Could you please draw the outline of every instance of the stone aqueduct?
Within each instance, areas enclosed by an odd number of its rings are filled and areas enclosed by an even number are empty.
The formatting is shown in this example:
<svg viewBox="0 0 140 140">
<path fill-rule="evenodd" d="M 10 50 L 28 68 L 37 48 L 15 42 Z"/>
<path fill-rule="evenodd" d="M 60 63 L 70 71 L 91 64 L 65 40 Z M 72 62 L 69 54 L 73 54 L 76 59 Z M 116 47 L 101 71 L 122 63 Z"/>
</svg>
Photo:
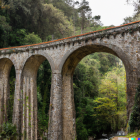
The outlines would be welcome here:
<svg viewBox="0 0 140 140">
<path fill-rule="evenodd" d="M 16 72 L 15 94 L 14 97 L 13 122 L 17 127 L 17 131 L 24 134 L 16 139 L 21 140 L 37 140 L 37 87 L 36 82 L 37 72 L 39 67 L 42 62 L 46 59 L 48 60 L 51 66 L 52 74 L 52 79 L 49 115 L 48 140 L 75 140 L 76 133 L 75 114 L 74 100 L 73 83 L 73 75 L 75 68 L 81 59 L 87 55 L 97 52 L 106 52 L 112 54 L 116 56 L 122 60 L 126 70 L 127 88 L 127 114 L 129 119 L 134 100 L 135 90 L 138 84 L 140 76 L 140 21 L 135 22 L 116 27 L 114 27 L 98 31 L 88 33 L 80 35 L 57 40 L 43 43 L 9 48 L 0 49 L 0 124 L 6 121 L 7 108 L 8 98 L 10 93 L 9 88 L 9 75 L 12 65 L 14 65 Z"/>
</svg>

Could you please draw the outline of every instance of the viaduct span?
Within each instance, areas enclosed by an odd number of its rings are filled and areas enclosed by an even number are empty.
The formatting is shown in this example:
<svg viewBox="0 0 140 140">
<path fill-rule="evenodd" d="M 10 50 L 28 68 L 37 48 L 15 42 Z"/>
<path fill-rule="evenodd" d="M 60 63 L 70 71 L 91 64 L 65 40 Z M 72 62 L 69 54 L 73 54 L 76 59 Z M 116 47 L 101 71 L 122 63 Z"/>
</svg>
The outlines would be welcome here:
<svg viewBox="0 0 140 140">
<path fill-rule="evenodd" d="M 9 86 L 9 75 L 12 65 L 14 65 L 16 72 L 15 94 L 14 97 L 13 122 L 17 127 L 17 131 L 24 134 L 16 139 L 21 140 L 37 140 L 37 85 L 36 81 L 37 73 L 38 69 L 42 62 L 46 59 L 48 60 L 51 66 L 52 74 L 52 79 L 49 115 L 48 140 L 75 140 L 76 133 L 75 114 L 74 100 L 73 83 L 73 75 L 75 68 L 81 59 L 88 55 L 92 53 L 99 52 L 106 52 L 114 55 L 121 59 L 125 67 L 126 72 L 127 92 L 127 114 L 129 119 L 134 100 L 135 90 L 138 84 L 140 77 L 140 21 L 131 23 L 120 26 L 92 32 L 66 38 L 43 43 L 23 46 L 8 48 L 0 49 L 0 125 L 7 120 L 7 112 L 8 98 L 10 93 Z"/>
</svg>

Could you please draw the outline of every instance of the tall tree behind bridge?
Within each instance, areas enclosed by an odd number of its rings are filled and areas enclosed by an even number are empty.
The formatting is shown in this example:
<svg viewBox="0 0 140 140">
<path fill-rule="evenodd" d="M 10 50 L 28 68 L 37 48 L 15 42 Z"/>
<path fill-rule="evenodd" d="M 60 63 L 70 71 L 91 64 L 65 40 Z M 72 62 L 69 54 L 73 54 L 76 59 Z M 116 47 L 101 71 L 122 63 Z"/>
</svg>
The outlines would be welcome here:
<svg viewBox="0 0 140 140">
<path fill-rule="evenodd" d="M 131 0 L 127 0 L 127 3 L 133 5 L 135 9 L 134 11 L 135 11 L 133 16 L 131 17 L 126 17 L 124 20 L 129 22 L 136 21 L 140 20 L 140 1 L 138 0 L 133 1 Z"/>
<path fill-rule="evenodd" d="M 5 12 L 7 15 L 7 19 L 9 20 L 9 23 L 14 31 L 18 29 L 26 29 L 26 31 L 31 33 L 34 32 L 34 33 L 39 35 L 43 41 L 46 41 L 46 37 L 53 33 L 54 31 L 57 37 L 59 38 L 63 38 L 62 37 L 68 36 L 71 34 L 73 27 L 72 29 L 72 24 L 64 14 L 63 11 L 60 10 L 56 8 L 51 4 L 46 3 L 41 1 L 42 0 L 30 0 L 32 1 L 24 0 L 9 0 L 8 2 L 10 8 L 5 11 Z M 6 13 L 11 13 L 9 14 Z"/>
<path fill-rule="evenodd" d="M 91 8 L 89 6 L 89 2 L 85 0 L 81 0 L 83 1 L 79 3 L 78 14 L 79 12 L 80 17 L 79 24 L 80 22 L 81 29 L 81 33 L 82 35 L 84 28 L 85 30 L 86 24 L 89 18 L 90 20 L 91 16 L 91 13 L 92 15 Z"/>
</svg>

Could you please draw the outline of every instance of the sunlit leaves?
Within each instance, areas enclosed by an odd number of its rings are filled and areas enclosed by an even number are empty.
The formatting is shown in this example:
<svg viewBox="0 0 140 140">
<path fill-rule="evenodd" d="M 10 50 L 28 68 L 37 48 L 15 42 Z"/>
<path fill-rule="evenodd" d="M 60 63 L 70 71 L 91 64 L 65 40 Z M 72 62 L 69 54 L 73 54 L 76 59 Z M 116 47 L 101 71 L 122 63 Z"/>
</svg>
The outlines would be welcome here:
<svg viewBox="0 0 140 140">
<path fill-rule="evenodd" d="M 8 22 L 7 24 L 6 17 L 5 16 L 1 16 L 0 14 L 0 47 L 7 46 L 8 44 L 8 43 L 9 35 L 8 37 L 10 30 L 11 32 L 11 26 L 10 26 Z"/>
<path fill-rule="evenodd" d="M 41 38 L 37 35 L 36 35 L 33 33 L 35 32 L 31 33 L 25 36 L 24 40 L 25 42 L 25 44 L 32 44 L 41 43 L 42 42 Z"/>
<path fill-rule="evenodd" d="M 69 22 L 67 18 L 62 11 L 56 8 L 51 4 L 45 4 L 43 5 L 44 9 L 44 13 L 48 18 L 50 23 L 54 24 L 53 25 L 51 28 L 55 29 L 54 30 L 53 32 L 58 32 L 64 37 L 69 35 L 73 29 L 73 26 L 71 22 L 70 21 Z"/>
<path fill-rule="evenodd" d="M 117 68 L 114 67 L 111 71 L 107 72 L 101 81 L 101 83 L 99 87 L 99 97 L 93 102 L 98 106 L 94 108 L 96 112 L 95 113 L 94 115 L 99 116 L 97 117 L 104 121 L 102 122 L 107 122 L 111 124 L 112 129 L 117 129 L 125 126 L 126 124 L 126 90 L 125 88 L 126 86 L 125 71 L 124 67 L 120 66 Z M 119 128 L 114 128 L 117 127 Z"/>
<path fill-rule="evenodd" d="M 96 114 L 92 114 L 102 121 L 102 123 L 112 123 L 111 120 L 112 122 L 112 117 L 113 119 L 116 115 L 117 109 L 117 107 L 114 101 L 114 100 L 111 99 L 107 97 L 104 97 L 102 98 L 99 97 L 95 99 L 94 102 L 95 106 L 94 108 L 95 112 L 94 113 Z"/>
</svg>

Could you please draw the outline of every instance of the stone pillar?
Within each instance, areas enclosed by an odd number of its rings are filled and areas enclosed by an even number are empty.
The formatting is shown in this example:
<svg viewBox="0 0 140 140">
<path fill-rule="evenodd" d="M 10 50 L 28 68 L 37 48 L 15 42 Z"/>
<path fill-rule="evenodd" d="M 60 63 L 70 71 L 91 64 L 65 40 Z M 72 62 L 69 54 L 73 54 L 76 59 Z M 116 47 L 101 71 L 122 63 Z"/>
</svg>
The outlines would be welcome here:
<svg viewBox="0 0 140 140">
<path fill-rule="evenodd" d="M 24 75 L 23 78 L 23 92 L 22 97 L 23 101 L 22 106 L 21 124 L 22 123 L 21 129 L 22 135 L 23 133 L 22 140 L 37 140 L 37 91 L 36 76 L 32 77 L 34 76 L 29 77 L 26 75 Z"/>
<path fill-rule="evenodd" d="M 0 75 L 0 125 L 6 122 L 7 120 L 7 111 L 8 103 L 8 99 L 10 95 L 9 88 L 9 78 L 5 75 L 4 74 L 2 78 Z"/>
<path fill-rule="evenodd" d="M 10 95 L 9 88 L 10 88 L 9 85 L 9 77 L 6 75 L 0 75 L 0 125 L 6 122 L 7 120 L 7 111 L 8 103 L 8 99 Z"/>
<path fill-rule="evenodd" d="M 126 75 L 127 85 L 127 119 L 128 117 L 127 123 L 130 118 L 131 112 L 132 112 L 132 108 L 134 104 L 134 100 L 137 86 L 138 86 L 138 79 L 137 70 L 136 69 L 132 69 L 134 70 L 127 72 L 129 71 L 126 71 Z"/>
<path fill-rule="evenodd" d="M 17 68 L 16 73 L 15 89 L 14 101 L 13 114 L 13 119 L 12 120 L 13 124 L 15 124 L 17 128 L 18 133 L 20 134 L 21 132 L 21 110 L 22 112 L 21 108 L 21 104 L 22 100 L 21 101 L 22 97 L 21 82 L 21 78 L 22 70 L 18 70 Z M 17 138 L 20 139 L 20 136 Z"/>
<path fill-rule="evenodd" d="M 65 74 L 63 77 L 63 95 L 62 93 L 63 99 L 62 98 L 63 102 L 63 140 L 75 140 L 76 136 L 76 124 L 75 109 L 74 98 L 73 83 L 73 76 L 70 74 Z"/>
<path fill-rule="evenodd" d="M 50 106 L 49 113 L 48 135 L 48 140 L 62 140 L 62 76 L 59 72 L 55 71 L 57 72 L 52 72 L 52 76 L 51 89 Z"/>
</svg>

